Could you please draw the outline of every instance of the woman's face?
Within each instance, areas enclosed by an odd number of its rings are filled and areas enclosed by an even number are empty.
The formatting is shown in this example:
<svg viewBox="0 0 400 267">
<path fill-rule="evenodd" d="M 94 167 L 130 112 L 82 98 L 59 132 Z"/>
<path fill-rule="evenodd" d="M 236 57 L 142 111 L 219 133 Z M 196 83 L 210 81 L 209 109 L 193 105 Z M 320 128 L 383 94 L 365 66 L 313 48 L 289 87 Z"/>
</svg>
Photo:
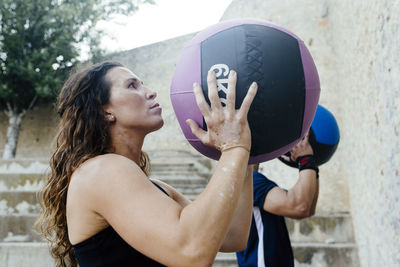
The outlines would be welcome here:
<svg viewBox="0 0 400 267">
<path fill-rule="evenodd" d="M 110 103 L 104 106 L 104 110 L 108 113 L 112 114 L 115 118 L 115 125 L 124 128 L 122 129 L 144 131 L 146 134 L 153 131 L 157 130 L 163 126 L 163 120 L 161 114 L 162 110 L 158 103 L 155 100 L 157 93 L 144 86 L 139 78 L 128 69 L 123 67 L 115 67 L 108 71 L 105 78 L 106 78 L 110 85 Z"/>
</svg>

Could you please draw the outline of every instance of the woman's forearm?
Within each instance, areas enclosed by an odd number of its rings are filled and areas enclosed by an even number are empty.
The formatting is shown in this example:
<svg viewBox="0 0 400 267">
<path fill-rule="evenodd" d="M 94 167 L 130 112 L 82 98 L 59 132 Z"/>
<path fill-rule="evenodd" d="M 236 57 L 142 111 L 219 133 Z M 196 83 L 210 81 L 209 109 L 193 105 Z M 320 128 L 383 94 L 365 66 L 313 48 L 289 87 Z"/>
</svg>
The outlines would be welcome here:
<svg viewBox="0 0 400 267">
<path fill-rule="evenodd" d="M 206 257 L 215 256 L 225 238 L 237 207 L 242 190 L 246 174 L 247 164 L 249 157 L 249 152 L 239 146 L 223 153 L 217 165 L 214 173 L 205 189 L 196 200 L 182 210 L 180 218 L 180 223 L 183 228 L 186 241 L 190 247 L 198 252 L 199 258 Z M 251 212 L 249 216 L 251 218 Z"/>
<path fill-rule="evenodd" d="M 244 250 L 247 244 L 248 237 L 251 224 L 252 217 L 253 199 L 253 168 L 250 164 L 247 169 L 246 176 L 235 213 L 233 219 L 232 223 L 230 227 L 227 235 L 220 249 L 221 252 L 232 252 Z"/>
</svg>

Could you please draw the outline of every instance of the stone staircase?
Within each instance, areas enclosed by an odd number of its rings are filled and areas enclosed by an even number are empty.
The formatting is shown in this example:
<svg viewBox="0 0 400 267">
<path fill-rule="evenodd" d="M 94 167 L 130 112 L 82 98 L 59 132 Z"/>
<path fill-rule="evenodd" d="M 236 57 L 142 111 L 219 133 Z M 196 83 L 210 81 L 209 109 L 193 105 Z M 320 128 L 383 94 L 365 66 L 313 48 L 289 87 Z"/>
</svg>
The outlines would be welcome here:
<svg viewBox="0 0 400 267">
<path fill-rule="evenodd" d="M 11 161 L 0 161 L 0 267 L 22 267 L 27 266 L 31 267 L 54 266 L 49 254 L 47 245 L 33 228 L 39 209 L 36 199 L 36 192 L 42 187 L 44 174 L 48 171 L 47 160 L 15 160 Z M 359 266 L 357 247 L 354 240 L 351 216 L 345 213 L 340 214 L 318 215 L 308 219 L 299 221 L 287 219 L 287 223 L 296 260 L 296 266 L 300 267 L 307 266 Z M 180 151 L 155 151 L 149 153 L 152 165 L 151 178 L 160 179 L 174 187 L 192 200 L 204 189 L 210 176 L 213 163 L 202 156 Z M 237 266 L 235 253 L 219 253 L 213 267 L 220 267 Z"/>
<path fill-rule="evenodd" d="M 332 266 L 345 267 L 350 266 L 355 267 L 359 266 L 359 262 L 357 246 L 355 243 L 351 216 L 347 213 L 338 213 L 336 214 L 317 214 L 310 218 L 299 220 L 285 219 L 288 229 L 296 262 L 296 266 L 300 267 L 313 266 L 324 267 Z"/>
</svg>

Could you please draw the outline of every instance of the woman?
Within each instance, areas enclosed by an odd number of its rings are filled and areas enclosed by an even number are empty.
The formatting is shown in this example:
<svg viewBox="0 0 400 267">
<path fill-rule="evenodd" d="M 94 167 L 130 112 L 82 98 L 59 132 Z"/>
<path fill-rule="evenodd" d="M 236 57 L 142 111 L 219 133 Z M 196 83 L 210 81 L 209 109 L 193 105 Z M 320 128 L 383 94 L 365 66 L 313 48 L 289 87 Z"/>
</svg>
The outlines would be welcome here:
<svg viewBox="0 0 400 267">
<path fill-rule="evenodd" d="M 162 127 L 161 109 L 155 99 L 157 94 L 145 86 L 137 76 L 119 63 L 104 62 L 72 75 L 63 86 L 58 99 L 58 112 L 61 118 L 56 150 L 51 159 L 51 173 L 43 192 L 41 227 L 43 234 L 52 244 L 51 252 L 58 266 L 92 266 L 211 266 L 218 251 L 237 251 L 245 248 L 251 221 L 252 199 L 252 177 L 247 165 L 251 143 L 251 137 L 246 115 L 257 90 L 257 85 L 253 82 L 240 109 L 235 111 L 236 72 L 231 71 L 229 78 L 227 105 L 222 107 L 218 97 L 215 72 L 208 72 L 209 95 L 211 107 L 206 102 L 199 84 L 193 84 L 196 100 L 208 126 L 208 131 L 203 131 L 192 119 L 187 122 L 196 136 L 204 143 L 220 150 L 222 154 L 208 185 L 195 201 L 191 202 L 173 188 L 160 181 L 148 179 L 149 161 L 145 153 L 141 151 L 145 135 Z"/>
</svg>

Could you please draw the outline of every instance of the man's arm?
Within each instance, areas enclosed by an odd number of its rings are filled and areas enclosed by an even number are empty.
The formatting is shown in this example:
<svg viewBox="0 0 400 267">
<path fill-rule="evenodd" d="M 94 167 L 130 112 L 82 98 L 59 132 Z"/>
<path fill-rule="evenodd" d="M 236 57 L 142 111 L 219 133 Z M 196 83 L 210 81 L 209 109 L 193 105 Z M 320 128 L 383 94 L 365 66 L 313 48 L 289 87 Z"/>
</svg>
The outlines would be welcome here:
<svg viewBox="0 0 400 267">
<path fill-rule="evenodd" d="M 295 219 L 300 219 L 312 216 L 314 214 L 318 196 L 318 179 L 316 179 L 316 172 L 313 170 L 304 170 L 299 173 L 299 178 L 296 184 L 292 188 L 287 191 L 278 187 L 275 187 L 270 190 L 266 196 L 264 204 L 264 210 L 270 213 Z"/>
<path fill-rule="evenodd" d="M 312 217 L 315 213 L 317 203 L 319 194 L 319 181 L 317 178 L 317 187 L 314 198 L 313 203 L 311 209 L 311 215 Z"/>
<path fill-rule="evenodd" d="M 300 219 L 312 216 L 315 212 L 318 195 L 319 187 L 316 170 L 311 169 L 304 169 L 299 172 L 299 179 L 293 187 L 287 191 L 278 187 L 274 187 L 267 193 L 263 207 L 265 211 L 278 215 L 296 219 Z M 307 155 L 313 155 L 313 150 L 308 140 L 309 136 L 308 132 L 304 139 L 297 144 L 291 151 L 291 161 L 292 159 L 295 163 L 299 157 Z M 282 156 L 284 160 L 290 160 L 289 157 Z"/>
</svg>

